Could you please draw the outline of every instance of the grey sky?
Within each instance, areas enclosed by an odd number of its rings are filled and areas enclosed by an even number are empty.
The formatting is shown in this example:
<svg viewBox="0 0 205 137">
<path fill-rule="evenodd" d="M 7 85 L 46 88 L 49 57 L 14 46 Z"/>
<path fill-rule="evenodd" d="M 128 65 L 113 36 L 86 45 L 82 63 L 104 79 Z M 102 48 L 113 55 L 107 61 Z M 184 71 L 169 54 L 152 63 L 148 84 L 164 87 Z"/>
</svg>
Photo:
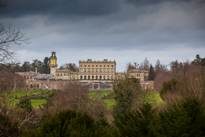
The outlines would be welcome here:
<svg viewBox="0 0 205 137">
<path fill-rule="evenodd" d="M 106 58 L 110 60 L 116 60 L 117 64 L 117 71 L 124 71 L 125 67 L 128 62 L 142 62 L 146 56 L 151 63 L 155 64 L 158 58 L 164 65 L 174 60 L 185 61 L 194 59 L 196 54 L 199 54 L 205 58 L 205 4 L 204 0 L 117 0 L 62 0 L 58 1 L 54 0 L 6 0 L 7 7 L 0 9 L 0 22 L 7 26 L 11 23 L 13 28 L 26 32 L 27 36 L 31 38 L 31 44 L 27 45 L 23 44 L 19 46 L 10 46 L 20 55 L 18 58 L 22 63 L 27 60 L 38 59 L 42 61 L 46 56 L 50 56 L 51 52 L 54 48 L 57 53 L 59 67 L 62 63 L 76 63 L 78 66 L 78 61 L 88 59 L 99 60 Z"/>
</svg>

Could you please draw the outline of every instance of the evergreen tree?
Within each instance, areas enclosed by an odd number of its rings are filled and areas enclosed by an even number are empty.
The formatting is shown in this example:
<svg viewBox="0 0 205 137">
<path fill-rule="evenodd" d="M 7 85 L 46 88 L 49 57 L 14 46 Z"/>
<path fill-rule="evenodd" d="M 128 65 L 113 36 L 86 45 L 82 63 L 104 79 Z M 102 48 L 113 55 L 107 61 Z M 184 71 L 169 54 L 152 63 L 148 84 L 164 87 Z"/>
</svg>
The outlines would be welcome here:
<svg viewBox="0 0 205 137">
<path fill-rule="evenodd" d="M 155 76 L 154 68 L 153 67 L 151 63 L 149 71 L 148 80 L 154 80 Z"/>
<path fill-rule="evenodd" d="M 31 65 L 29 61 L 25 61 L 23 65 L 22 66 L 24 72 L 32 70 L 31 69 Z"/>
<path fill-rule="evenodd" d="M 139 81 L 135 78 L 130 78 L 132 79 L 127 79 L 120 82 L 115 86 L 114 87 L 114 91 L 116 95 L 115 99 L 116 103 L 116 106 L 114 108 L 114 113 L 122 113 L 130 111 L 132 103 L 133 103 L 134 99 L 136 99 L 140 97 L 140 94 L 142 94 L 141 89 L 141 87 Z"/>
<path fill-rule="evenodd" d="M 167 109 L 163 111 L 159 112 L 158 116 L 150 127 L 153 131 L 151 131 L 155 134 L 152 136 L 159 136 L 180 137 L 184 136 L 189 137 L 200 137 L 205 136 L 205 109 L 202 103 L 196 99 L 186 99 L 179 102 L 178 102 L 174 104 Z"/>
<path fill-rule="evenodd" d="M 49 66 L 50 62 L 50 58 L 46 57 L 45 58 L 43 62 L 43 73 L 46 74 L 50 74 L 50 67 Z"/>
<path fill-rule="evenodd" d="M 152 133 L 150 128 L 149 127 L 152 123 L 156 115 L 156 113 L 157 109 L 153 109 L 151 105 L 147 103 L 146 103 L 142 105 L 143 106 L 138 109 L 140 110 L 133 110 L 129 112 L 127 112 L 120 114 L 114 115 L 114 122 L 115 126 L 119 129 L 120 132 L 123 137 L 134 137 L 134 136 L 138 137 L 152 136 Z"/>
<path fill-rule="evenodd" d="M 15 105 L 18 106 L 23 109 L 30 113 L 31 111 L 32 113 L 32 107 L 31 102 L 29 98 L 24 98 L 20 100 L 18 104 Z"/>
</svg>

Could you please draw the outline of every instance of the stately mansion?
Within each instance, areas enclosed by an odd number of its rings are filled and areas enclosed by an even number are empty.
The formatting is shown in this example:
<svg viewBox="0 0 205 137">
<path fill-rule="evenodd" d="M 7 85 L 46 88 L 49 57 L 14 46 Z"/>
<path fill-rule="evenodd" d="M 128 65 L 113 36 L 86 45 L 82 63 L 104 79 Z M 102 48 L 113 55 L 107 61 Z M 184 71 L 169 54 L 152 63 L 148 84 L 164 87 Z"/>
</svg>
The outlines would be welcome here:
<svg viewBox="0 0 205 137">
<path fill-rule="evenodd" d="M 54 76 L 56 80 L 115 80 L 125 79 L 127 77 L 134 77 L 138 79 L 142 82 L 146 80 L 148 76 L 148 71 L 136 69 L 137 70 L 129 70 L 127 73 L 123 72 L 116 72 L 116 61 L 110 61 L 107 59 L 105 59 L 101 61 L 92 61 L 92 59 L 87 59 L 87 61 L 85 61 L 79 60 L 79 70 L 76 72 L 74 72 L 66 68 L 64 68 L 61 70 L 57 69 L 58 66 L 57 61 L 56 52 L 53 51 L 50 58 L 50 65 L 49 63 L 50 68 L 50 72 L 51 76 Z"/>
</svg>

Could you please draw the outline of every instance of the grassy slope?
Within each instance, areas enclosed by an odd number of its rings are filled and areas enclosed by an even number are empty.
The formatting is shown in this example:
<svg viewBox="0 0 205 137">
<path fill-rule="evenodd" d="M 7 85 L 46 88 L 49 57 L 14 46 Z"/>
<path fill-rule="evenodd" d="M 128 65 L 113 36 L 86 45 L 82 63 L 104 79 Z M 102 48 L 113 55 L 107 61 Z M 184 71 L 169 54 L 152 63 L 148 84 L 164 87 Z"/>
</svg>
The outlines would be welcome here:
<svg viewBox="0 0 205 137">
<path fill-rule="evenodd" d="M 158 106 L 164 104 L 163 100 L 160 97 L 159 93 L 156 91 L 147 91 L 146 102 L 150 103 L 154 106 Z M 18 97 L 23 96 L 25 96 L 27 92 L 28 97 L 31 94 L 29 93 L 33 94 L 35 90 L 25 90 L 23 91 L 19 91 L 12 94 L 12 96 L 11 100 L 13 100 L 13 104 L 12 102 L 11 106 L 13 105 L 14 107 L 15 103 L 18 103 L 19 101 L 19 99 L 17 100 L 14 99 L 17 94 Z M 89 94 L 91 97 L 97 94 L 98 94 L 98 97 L 103 97 L 105 94 L 105 96 L 110 93 L 114 91 L 108 90 L 89 90 Z M 42 104 L 45 103 L 46 103 L 46 99 L 31 99 L 31 102 L 33 107 L 37 107 Z M 107 103 L 107 106 L 108 108 L 114 105 L 115 104 L 115 100 L 113 99 L 104 99 L 105 103 Z M 48 92 L 45 90 L 36 90 L 36 94 L 39 94 L 43 92 Z"/>
<path fill-rule="evenodd" d="M 145 100 L 146 102 L 151 104 L 152 105 L 156 107 L 161 105 L 165 103 L 161 98 L 158 92 L 156 91 L 147 91 L 147 95 Z"/>
</svg>

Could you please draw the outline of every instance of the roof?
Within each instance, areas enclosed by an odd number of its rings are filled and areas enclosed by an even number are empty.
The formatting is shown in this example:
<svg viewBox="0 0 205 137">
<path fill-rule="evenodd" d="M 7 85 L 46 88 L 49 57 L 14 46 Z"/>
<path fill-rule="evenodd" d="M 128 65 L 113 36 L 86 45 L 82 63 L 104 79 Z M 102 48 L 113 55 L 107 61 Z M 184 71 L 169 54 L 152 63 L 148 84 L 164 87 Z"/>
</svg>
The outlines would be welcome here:
<svg viewBox="0 0 205 137">
<path fill-rule="evenodd" d="M 32 74 L 18 74 L 21 76 L 35 76 Z"/>
<path fill-rule="evenodd" d="M 55 75 L 53 74 L 41 74 L 39 75 L 38 75 L 34 78 L 39 79 L 55 79 Z"/>
</svg>

